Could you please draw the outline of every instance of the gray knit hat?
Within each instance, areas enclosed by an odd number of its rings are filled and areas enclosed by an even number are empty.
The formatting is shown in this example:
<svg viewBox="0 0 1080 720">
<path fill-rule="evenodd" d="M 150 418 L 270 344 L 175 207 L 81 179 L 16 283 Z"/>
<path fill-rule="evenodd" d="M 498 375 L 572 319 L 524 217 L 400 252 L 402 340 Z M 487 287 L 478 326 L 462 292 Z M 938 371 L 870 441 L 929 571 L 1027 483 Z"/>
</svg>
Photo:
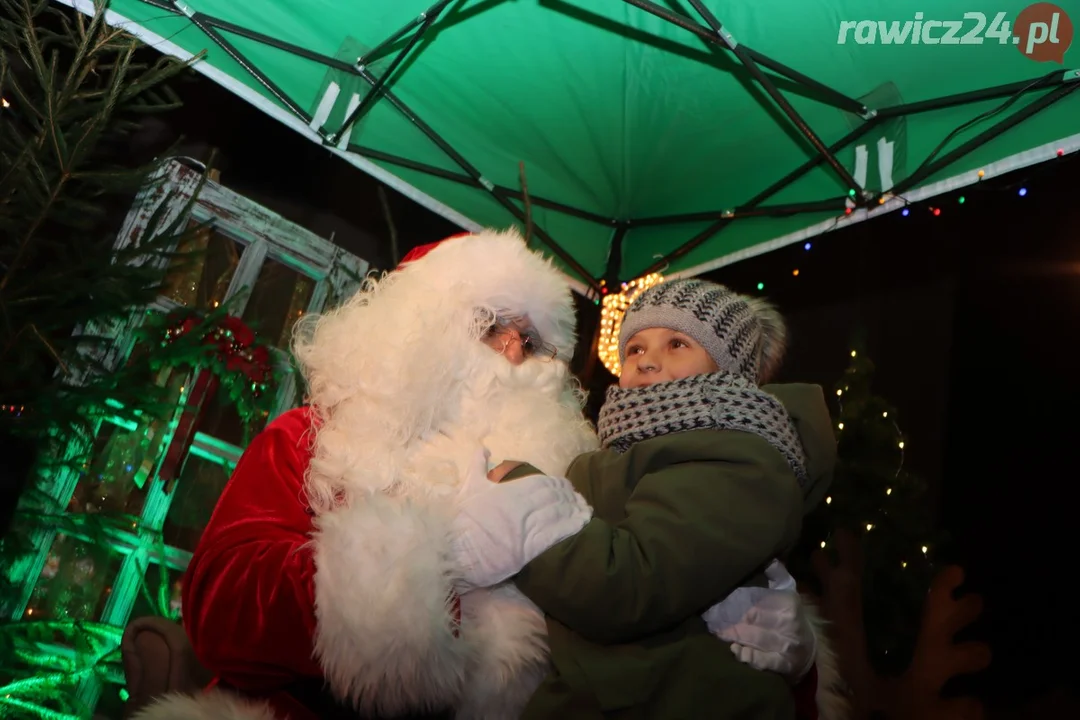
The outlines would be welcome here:
<svg viewBox="0 0 1080 720">
<path fill-rule="evenodd" d="M 740 375 L 757 384 L 766 383 L 780 366 L 786 347 L 786 326 L 779 312 L 769 303 L 761 299 L 740 295 L 721 285 L 697 279 L 688 279 L 660 283 L 643 292 L 628 308 L 622 321 L 619 340 L 620 363 L 625 360 L 626 345 L 635 333 L 648 328 L 666 328 L 684 333 L 702 345 L 722 371 Z"/>
</svg>

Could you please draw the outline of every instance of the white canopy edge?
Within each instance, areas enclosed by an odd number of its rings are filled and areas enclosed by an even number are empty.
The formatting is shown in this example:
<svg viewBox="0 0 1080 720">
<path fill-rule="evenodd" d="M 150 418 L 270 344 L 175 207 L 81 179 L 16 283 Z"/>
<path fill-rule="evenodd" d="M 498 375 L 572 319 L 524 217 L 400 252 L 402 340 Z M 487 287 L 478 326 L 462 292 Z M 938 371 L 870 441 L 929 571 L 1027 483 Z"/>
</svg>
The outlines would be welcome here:
<svg viewBox="0 0 1080 720">
<path fill-rule="evenodd" d="M 354 153 L 334 147 L 326 147 L 318 133 L 287 109 L 277 105 L 254 90 L 241 83 L 208 62 L 200 61 L 192 65 L 193 69 L 320 146 L 420 205 L 469 232 L 475 232 L 485 229 L 482 225 L 451 208 L 374 163 Z M 105 21 L 108 25 L 129 33 L 157 51 L 187 63 L 194 57 L 192 53 L 112 10 L 106 9 Z M 96 10 L 93 0 L 56 0 L 88 16 L 93 16 Z M 563 273 L 571 288 L 583 296 L 588 296 L 588 285 Z"/>
<path fill-rule="evenodd" d="M 1057 159 L 1060 151 L 1065 155 L 1080 151 L 1080 133 L 1047 144 L 1041 145 L 988 164 L 981 168 L 963 173 L 907 192 L 900 196 L 893 196 L 884 203 L 872 208 L 855 209 L 851 214 L 824 221 L 755 246 L 729 254 L 670 275 L 669 279 L 687 278 L 700 275 L 836 230 L 883 215 L 936 196 L 981 183 L 993 178 L 1030 166 Z"/>
</svg>

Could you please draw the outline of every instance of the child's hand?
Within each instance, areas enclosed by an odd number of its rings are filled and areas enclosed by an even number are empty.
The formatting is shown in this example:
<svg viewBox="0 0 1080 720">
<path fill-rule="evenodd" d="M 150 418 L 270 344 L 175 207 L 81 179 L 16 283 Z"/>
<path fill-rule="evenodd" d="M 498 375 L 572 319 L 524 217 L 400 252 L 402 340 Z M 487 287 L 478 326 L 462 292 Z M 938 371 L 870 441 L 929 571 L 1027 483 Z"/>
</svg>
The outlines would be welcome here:
<svg viewBox="0 0 1080 720">
<path fill-rule="evenodd" d="M 521 462 L 508 460 L 501 463 L 488 472 L 487 476 L 489 480 L 495 483 L 501 482 L 510 472 L 525 464 Z"/>
</svg>

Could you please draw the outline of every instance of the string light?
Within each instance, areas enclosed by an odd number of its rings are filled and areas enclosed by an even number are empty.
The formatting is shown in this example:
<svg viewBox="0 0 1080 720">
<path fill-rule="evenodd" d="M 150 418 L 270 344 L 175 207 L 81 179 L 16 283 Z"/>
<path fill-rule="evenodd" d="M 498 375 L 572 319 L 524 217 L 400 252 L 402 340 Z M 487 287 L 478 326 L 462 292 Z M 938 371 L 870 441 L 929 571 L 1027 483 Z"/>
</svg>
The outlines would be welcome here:
<svg viewBox="0 0 1080 720">
<path fill-rule="evenodd" d="M 804 250 L 808 251 L 810 250 L 812 246 L 810 242 L 806 242 L 804 245 Z"/>
<path fill-rule="evenodd" d="M 598 357 L 606 369 L 617 377 L 621 371 L 618 344 L 622 321 L 626 311 L 642 292 L 665 281 L 661 273 L 653 273 L 622 284 L 620 293 L 607 293 L 606 284 L 602 283 L 603 294 L 598 349 Z M 596 304 L 600 304 L 601 300 L 597 299 Z"/>
<path fill-rule="evenodd" d="M 5 109 L 10 107 L 10 102 L 5 98 L 0 98 L 0 106 Z"/>
<path fill-rule="evenodd" d="M 1025 197 L 1027 193 L 1027 189 L 1022 187 L 1020 189 L 1018 193 L 1020 197 Z"/>
<path fill-rule="evenodd" d="M 898 438 L 897 446 L 900 451 L 900 456 L 897 469 L 893 477 L 898 477 L 903 469 L 905 458 L 905 442 L 903 439 L 903 434 L 895 420 L 890 419 L 888 411 L 883 411 L 882 415 L 883 419 L 889 419 Z M 842 400 L 844 389 L 837 388 L 836 393 L 839 405 L 840 416 L 843 417 L 844 408 Z M 844 430 L 844 424 L 841 420 L 837 426 L 839 430 Z M 857 357 L 857 352 L 853 349 L 850 354 L 852 358 Z M 887 489 L 886 495 L 891 494 L 891 489 Z"/>
<path fill-rule="evenodd" d="M 757 290 L 759 291 L 763 291 L 765 287 L 763 282 L 759 282 L 757 285 Z"/>
<path fill-rule="evenodd" d="M 796 277 L 799 275 L 799 269 L 794 269 L 792 274 Z"/>
</svg>

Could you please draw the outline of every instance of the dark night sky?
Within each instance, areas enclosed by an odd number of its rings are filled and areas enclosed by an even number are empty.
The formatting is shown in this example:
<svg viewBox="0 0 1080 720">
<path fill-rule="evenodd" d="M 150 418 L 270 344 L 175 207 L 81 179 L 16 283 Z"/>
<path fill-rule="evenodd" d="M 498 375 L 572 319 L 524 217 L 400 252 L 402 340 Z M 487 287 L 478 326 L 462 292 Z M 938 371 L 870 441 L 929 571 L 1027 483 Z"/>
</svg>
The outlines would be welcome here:
<svg viewBox="0 0 1080 720">
<path fill-rule="evenodd" d="M 799 244 L 709 275 L 744 292 L 755 292 L 758 281 L 789 318 L 793 342 L 782 379 L 833 384 L 846 366 L 851 340 L 860 335 L 877 367 L 875 390 L 896 405 L 908 440 L 907 463 L 933 483 L 940 520 L 956 540 L 947 553 L 967 569 L 969 588 L 984 594 L 988 610 L 974 634 L 990 640 L 996 652 L 993 667 L 973 683 L 987 699 L 1014 700 L 1080 676 L 1075 650 L 1080 644 L 1069 596 L 1062 589 L 1073 573 L 1065 558 L 1064 530 L 1073 509 L 1065 498 L 1080 478 L 1073 455 L 1080 429 L 1076 411 L 1080 401 L 1074 333 L 1080 319 L 1080 209 L 1075 209 L 1079 159 L 1067 158 L 965 191 L 962 205 L 955 194 L 928 204 L 943 207 L 939 218 L 920 204 L 906 218 L 897 213 L 814 239 L 809 252 Z M 175 122 L 189 137 L 193 154 L 213 145 L 224 151 L 222 181 L 303 225 L 338 242 L 382 268 L 391 264 L 386 228 L 374 180 L 210 83 L 202 81 L 182 90 L 189 104 Z M 455 227 L 390 191 L 401 250 L 454 233 Z M 584 303 L 583 335 L 590 338 L 596 311 Z M 1049 659 L 1058 654 L 1071 656 L 1071 663 Z"/>
</svg>

